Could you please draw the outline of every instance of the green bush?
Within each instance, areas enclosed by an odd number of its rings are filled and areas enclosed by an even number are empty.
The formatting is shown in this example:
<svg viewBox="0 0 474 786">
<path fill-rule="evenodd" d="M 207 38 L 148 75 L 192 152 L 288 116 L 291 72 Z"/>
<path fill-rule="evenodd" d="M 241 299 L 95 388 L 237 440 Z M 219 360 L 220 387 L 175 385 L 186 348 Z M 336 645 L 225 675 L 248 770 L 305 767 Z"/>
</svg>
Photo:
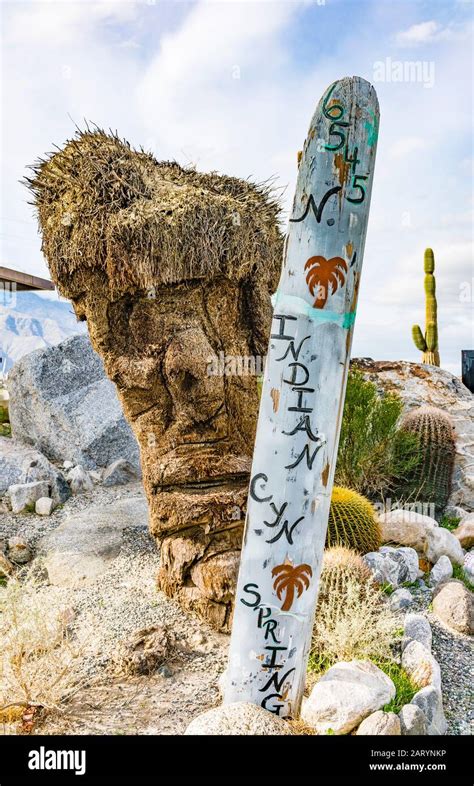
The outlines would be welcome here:
<svg viewBox="0 0 474 786">
<path fill-rule="evenodd" d="M 452 517 L 445 515 L 443 515 L 439 523 L 439 525 L 451 531 L 455 530 L 458 527 L 461 520 L 459 517 Z"/>
<path fill-rule="evenodd" d="M 419 689 L 410 679 L 408 675 L 402 667 L 397 663 L 391 660 L 384 661 L 382 660 L 374 660 L 375 664 L 388 676 L 392 679 L 396 689 L 396 694 L 394 698 L 382 708 L 386 712 L 393 712 L 398 714 L 404 705 L 411 702 L 412 698 Z"/>
<path fill-rule="evenodd" d="M 365 379 L 359 370 L 351 370 L 349 374 L 341 430 L 335 480 L 338 485 L 347 486 L 372 499 L 380 500 L 390 495 L 419 463 L 418 442 L 417 436 L 399 431 L 398 422 L 402 413 L 403 405 L 401 399 L 394 394 L 379 395 L 375 384 Z"/>
<path fill-rule="evenodd" d="M 469 591 L 474 592 L 474 585 L 469 579 L 463 567 L 463 566 L 453 563 L 453 578 L 462 581 Z"/>
</svg>

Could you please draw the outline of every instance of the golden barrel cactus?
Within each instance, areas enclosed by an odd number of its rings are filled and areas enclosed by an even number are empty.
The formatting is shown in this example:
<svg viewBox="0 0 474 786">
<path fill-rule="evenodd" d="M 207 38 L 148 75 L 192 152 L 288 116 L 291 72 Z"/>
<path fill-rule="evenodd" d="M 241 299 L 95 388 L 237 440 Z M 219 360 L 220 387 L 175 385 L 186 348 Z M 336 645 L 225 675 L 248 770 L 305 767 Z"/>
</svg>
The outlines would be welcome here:
<svg viewBox="0 0 474 786">
<path fill-rule="evenodd" d="M 335 546 L 344 546 L 360 554 L 365 554 L 369 552 L 378 550 L 381 544 L 381 532 L 374 508 L 370 501 L 360 494 L 348 488 L 334 486 L 332 495 L 326 540 L 326 549 Z"/>
</svg>

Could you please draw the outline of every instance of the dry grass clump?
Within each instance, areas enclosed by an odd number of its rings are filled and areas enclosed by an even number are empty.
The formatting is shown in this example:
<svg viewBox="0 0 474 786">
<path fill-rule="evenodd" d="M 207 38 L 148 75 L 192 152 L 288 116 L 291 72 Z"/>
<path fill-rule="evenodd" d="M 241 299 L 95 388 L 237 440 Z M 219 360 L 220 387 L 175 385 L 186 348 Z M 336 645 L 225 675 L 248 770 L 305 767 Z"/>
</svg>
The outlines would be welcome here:
<svg viewBox="0 0 474 786">
<path fill-rule="evenodd" d="M 73 642 L 68 627 L 66 611 L 60 602 L 60 594 L 42 594 L 30 573 L 23 582 L 13 577 L 0 590 L 0 722 L 9 723 L 22 717 L 28 708 L 37 707 L 55 709 L 77 689 L 79 681 L 76 665 L 80 656 L 81 648 L 78 642 Z"/>
<path fill-rule="evenodd" d="M 301 719 L 292 719 L 287 721 L 290 727 L 292 734 L 297 735 L 313 736 L 316 735 L 316 730 Z"/>
<path fill-rule="evenodd" d="M 324 670 L 337 661 L 357 659 L 371 659 L 390 660 L 399 622 L 396 616 L 390 609 L 379 586 L 373 580 L 369 571 L 359 556 L 346 548 L 334 548 L 325 553 L 321 578 L 321 586 L 314 626 L 310 659 L 310 668 L 317 671 Z"/>
<path fill-rule="evenodd" d="M 72 296 L 72 287 L 77 294 L 88 281 L 88 271 L 101 270 L 106 274 L 112 291 L 118 293 L 186 280 L 222 274 L 234 280 L 252 279 L 257 269 L 279 269 L 282 252 L 282 237 L 278 227 L 279 205 L 269 184 L 256 185 L 246 180 L 183 168 L 175 162 L 159 162 L 149 153 L 133 150 L 127 142 L 99 130 L 80 131 L 60 149 L 32 167 L 34 176 L 25 180 L 33 195 L 43 234 L 43 250 L 48 260 L 53 279 L 66 295 Z M 67 280 L 73 274 L 75 283 Z"/>
</svg>

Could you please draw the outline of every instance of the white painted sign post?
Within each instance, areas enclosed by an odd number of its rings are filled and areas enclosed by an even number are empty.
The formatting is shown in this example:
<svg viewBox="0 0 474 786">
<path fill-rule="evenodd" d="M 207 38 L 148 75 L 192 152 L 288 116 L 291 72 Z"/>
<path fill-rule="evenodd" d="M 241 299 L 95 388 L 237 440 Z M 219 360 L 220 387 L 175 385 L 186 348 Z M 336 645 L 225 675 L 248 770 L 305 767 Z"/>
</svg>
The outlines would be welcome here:
<svg viewBox="0 0 474 786">
<path fill-rule="evenodd" d="M 379 120 L 378 102 L 374 88 L 358 76 L 337 81 L 327 89 L 314 114 L 301 159 L 281 278 L 274 299 L 274 310 L 251 474 L 247 517 L 236 597 L 224 702 L 251 701 L 282 717 L 298 717 L 303 693 L 333 481 L 370 202 Z"/>
</svg>

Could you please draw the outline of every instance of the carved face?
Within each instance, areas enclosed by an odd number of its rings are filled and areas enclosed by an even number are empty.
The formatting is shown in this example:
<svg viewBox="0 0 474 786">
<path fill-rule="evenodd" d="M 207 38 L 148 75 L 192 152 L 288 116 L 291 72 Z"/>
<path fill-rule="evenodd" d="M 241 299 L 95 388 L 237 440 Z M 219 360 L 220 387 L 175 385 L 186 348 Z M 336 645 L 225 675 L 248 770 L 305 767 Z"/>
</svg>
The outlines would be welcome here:
<svg viewBox="0 0 474 786">
<path fill-rule="evenodd" d="M 228 628 L 240 548 L 258 407 L 257 376 L 209 374 L 225 358 L 245 358 L 266 350 L 270 323 L 270 293 L 276 286 L 283 242 L 278 226 L 278 206 L 268 190 L 234 178 L 182 169 L 177 163 L 157 162 L 151 155 L 135 151 L 116 137 L 90 131 L 81 133 L 46 161 L 39 162 L 29 183 L 37 206 L 43 237 L 43 248 L 55 283 L 73 303 L 79 319 L 86 319 L 92 343 L 104 362 L 107 375 L 113 381 L 140 446 L 144 484 L 150 507 L 150 529 L 161 545 L 159 587 L 221 629 Z"/>
<path fill-rule="evenodd" d="M 258 410 L 257 375 L 226 375 L 211 373 L 226 358 L 255 356 L 255 349 L 249 311 L 251 307 L 244 287 L 224 278 L 162 286 L 151 292 L 111 300 L 105 277 L 98 275 L 94 285 L 74 301 L 77 314 L 87 318 L 92 343 L 103 359 L 108 376 L 115 382 L 127 418 L 131 424 L 140 445 L 144 484 L 150 507 L 150 530 L 162 544 L 160 587 L 219 628 L 228 627 L 239 558 L 248 482 Z"/>
</svg>

